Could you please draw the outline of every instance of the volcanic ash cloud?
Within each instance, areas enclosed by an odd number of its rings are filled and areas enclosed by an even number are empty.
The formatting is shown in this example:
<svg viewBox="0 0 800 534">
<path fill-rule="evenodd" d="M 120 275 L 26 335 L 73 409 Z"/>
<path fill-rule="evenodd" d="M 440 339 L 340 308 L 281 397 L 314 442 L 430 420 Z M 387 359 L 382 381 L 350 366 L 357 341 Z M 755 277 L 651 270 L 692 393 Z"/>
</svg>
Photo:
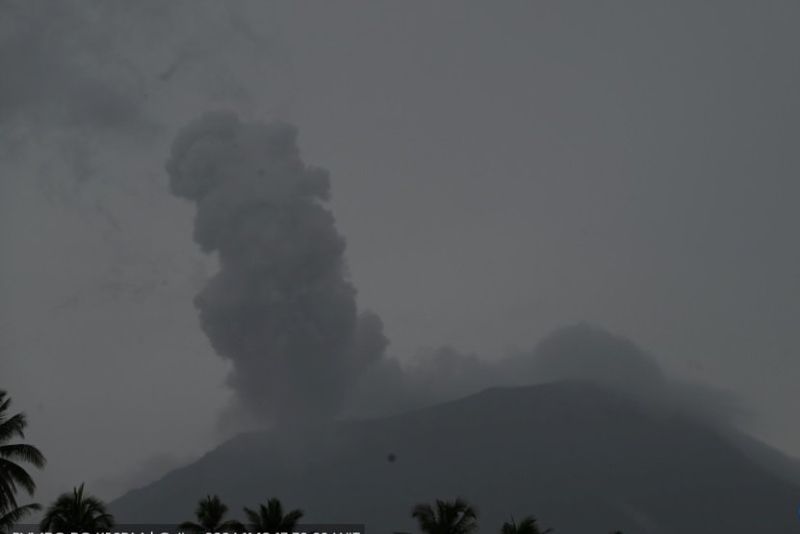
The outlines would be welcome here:
<svg viewBox="0 0 800 534">
<path fill-rule="evenodd" d="M 345 241 L 336 229 L 334 217 L 325 204 L 331 192 L 328 171 L 304 164 L 297 147 L 297 129 L 284 123 L 242 122 L 234 113 L 218 112 L 205 115 L 184 127 L 175 138 L 167 165 L 172 194 L 195 202 L 194 238 L 204 252 L 218 254 L 220 270 L 195 298 L 201 325 L 217 353 L 233 363 L 230 383 L 245 406 L 263 418 L 280 422 L 315 420 L 336 415 L 349 388 L 367 365 L 381 357 L 387 342 L 377 315 L 357 312 L 355 289 L 348 279 L 344 259 Z"/>
</svg>

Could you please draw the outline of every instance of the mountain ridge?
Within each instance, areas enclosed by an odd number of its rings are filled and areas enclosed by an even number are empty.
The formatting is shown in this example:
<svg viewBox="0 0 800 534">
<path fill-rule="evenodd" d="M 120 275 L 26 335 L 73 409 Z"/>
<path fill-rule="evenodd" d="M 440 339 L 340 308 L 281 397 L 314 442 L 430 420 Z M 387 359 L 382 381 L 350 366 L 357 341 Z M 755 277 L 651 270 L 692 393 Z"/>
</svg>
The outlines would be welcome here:
<svg viewBox="0 0 800 534">
<path fill-rule="evenodd" d="M 303 508 L 311 522 L 366 523 L 368 530 L 414 530 L 409 511 L 415 503 L 460 495 L 474 503 L 481 513 L 482 529 L 497 530 L 502 521 L 532 513 L 558 532 L 670 532 L 680 528 L 682 532 L 795 532 L 800 526 L 794 512 L 800 500 L 800 485 L 769 470 L 749 456 L 728 430 L 664 404 L 633 399 L 629 394 L 576 380 L 521 387 L 493 387 L 468 397 L 383 418 L 342 421 L 321 429 L 252 432 L 232 438 L 193 463 L 112 502 L 111 509 L 121 520 L 180 521 L 189 518 L 199 497 L 216 492 L 236 511 L 276 495 L 289 506 Z"/>
</svg>

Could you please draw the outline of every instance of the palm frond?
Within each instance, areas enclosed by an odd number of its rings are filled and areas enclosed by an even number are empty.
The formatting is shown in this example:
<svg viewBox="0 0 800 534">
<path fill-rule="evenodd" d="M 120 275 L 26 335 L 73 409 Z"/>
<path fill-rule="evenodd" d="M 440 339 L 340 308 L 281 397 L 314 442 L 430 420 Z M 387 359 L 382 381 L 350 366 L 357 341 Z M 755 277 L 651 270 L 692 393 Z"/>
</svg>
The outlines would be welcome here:
<svg viewBox="0 0 800 534">
<path fill-rule="evenodd" d="M 5 419 L 5 417 L 0 418 L 0 442 L 4 442 L 15 436 L 25 439 L 24 429 L 27 425 L 26 417 L 22 412 Z M 3 414 L 4 409 L 0 408 L 0 414 Z M 8 401 L 4 404 L 8 405 L 10 401 Z"/>
<path fill-rule="evenodd" d="M 27 491 L 31 496 L 36 488 L 36 484 L 24 468 L 11 461 L 4 458 L 0 458 L 0 476 L 15 488 L 18 485 Z"/>
<path fill-rule="evenodd" d="M 114 524 L 114 518 L 107 510 L 105 504 L 95 497 L 85 494 L 85 487 L 83 483 L 79 486 L 72 489 L 72 493 L 62 493 L 47 510 L 40 524 L 41 531 L 87 531 L 91 532 L 106 531 L 112 528 Z"/>
<path fill-rule="evenodd" d="M 44 455 L 34 446 L 27 444 L 7 444 L 5 445 L 0 445 L 0 458 L 7 459 L 13 461 L 21 461 L 29 463 L 38 468 L 44 467 L 46 463 Z"/>
</svg>

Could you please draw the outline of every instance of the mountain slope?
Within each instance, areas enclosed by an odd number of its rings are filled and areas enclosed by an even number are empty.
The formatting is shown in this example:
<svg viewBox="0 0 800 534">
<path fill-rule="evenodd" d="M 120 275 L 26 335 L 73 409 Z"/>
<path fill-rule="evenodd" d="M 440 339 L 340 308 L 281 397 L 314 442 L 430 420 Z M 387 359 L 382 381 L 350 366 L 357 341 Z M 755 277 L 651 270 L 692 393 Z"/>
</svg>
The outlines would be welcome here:
<svg viewBox="0 0 800 534">
<path fill-rule="evenodd" d="M 565 382 L 536 386 L 490 390 L 453 402 L 385 419 L 340 423 L 316 432 L 294 433 L 265 432 L 239 436 L 191 464 L 146 487 L 130 492 L 110 505 L 120 521 L 179 521 L 189 518 L 197 500 L 207 493 L 218 493 L 234 511 L 278 495 L 287 506 L 304 508 L 310 522 L 364 522 L 370 532 L 416 531 L 409 512 L 414 503 L 461 495 L 478 506 L 483 532 L 496 531 L 504 520 L 532 513 L 557 531 L 578 534 L 620 529 L 627 533 L 734 533 L 743 532 L 786 533 L 800 531 L 794 509 L 800 501 L 800 488 L 756 463 L 711 426 L 669 410 L 642 406 L 622 395 L 585 383 Z"/>
</svg>

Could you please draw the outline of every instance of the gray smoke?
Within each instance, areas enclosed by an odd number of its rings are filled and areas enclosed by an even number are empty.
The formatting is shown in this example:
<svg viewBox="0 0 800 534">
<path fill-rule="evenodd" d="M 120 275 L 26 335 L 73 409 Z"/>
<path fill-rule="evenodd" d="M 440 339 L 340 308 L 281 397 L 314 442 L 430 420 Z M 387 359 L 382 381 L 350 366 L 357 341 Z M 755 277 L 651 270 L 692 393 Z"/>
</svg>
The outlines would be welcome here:
<svg viewBox="0 0 800 534">
<path fill-rule="evenodd" d="M 217 353 L 233 363 L 230 382 L 243 404 L 255 415 L 283 423 L 313 420 L 336 415 L 349 389 L 365 367 L 380 358 L 387 344 L 379 317 L 370 313 L 358 314 L 355 289 L 348 279 L 344 260 L 345 242 L 335 227 L 334 217 L 325 205 L 331 191 L 327 170 L 306 165 L 299 156 L 296 128 L 283 123 L 243 122 L 232 112 L 207 113 L 182 129 L 174 141 L 167 166 L 172 193 L 197 203 L 194 238 L 204 252 L 218 254 L 220 269 L 195 299 L 202 327 Z"/>
<path fill-rule="evenodd" d="M 581 382 L 613 390 L 637 401 L 642 407 L 677 412 L 714 423 L 744 423 L 748 415 L 737 398 L 729 393 L 703 385 L 683 382 L 665 373 L 652 356 L 629 339 L 589 324 L 579 323 L 558 328 L 547 335 L 531 350 L 511 354 L 501 359 L 492 361 L 448 347 L 422 353 L 406 365 L 388 357 L 368 369 L 348 403 L 347 413 L 355 417 L 372 417 L 395 413 L 457 399 L 491 387 L 523 386 L 561 381 Z"/>
<path fill-rule="evenodd" d="M 645 393 L 663 388 L 667 379 L 653 357 L 629 339 L 585 322 L 557 328 L 544 337 L 532 351 L 519 353 L 509 358 L 504 364 L 507 368 L 506 374 L 510 379 L 529 380 L 533 378 L 541 382 L 564 380 L 580 380 L 636 393 Z"/>
</svg>

